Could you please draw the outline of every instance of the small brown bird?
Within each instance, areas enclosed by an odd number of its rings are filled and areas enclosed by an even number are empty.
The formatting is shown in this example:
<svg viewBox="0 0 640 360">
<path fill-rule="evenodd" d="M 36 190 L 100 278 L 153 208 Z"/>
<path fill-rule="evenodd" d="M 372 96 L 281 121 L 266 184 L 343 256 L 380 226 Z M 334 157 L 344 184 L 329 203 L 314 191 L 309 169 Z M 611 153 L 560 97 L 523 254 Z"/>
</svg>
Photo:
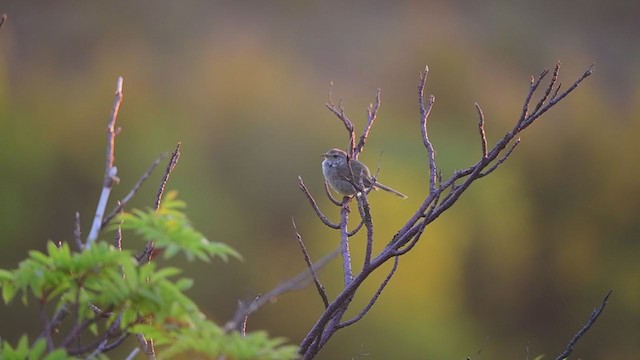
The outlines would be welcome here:
<svg viewBox="0 0 640 360">
<path fill-rule="evenodd" d="M 335 191 L 344 196 L 350 196 L 355 195 L 356 191 L 350 180 L 359 185 L 361 173 L 363 177 L 362 182 L 366 188 L 370 188 L 373 182 L 369 169 L 364 164 L 357 160 L 351 159 L 347 162 L 347 154 L 343 150 L 337 149 L 333 149 L 322 155 L 324 158 L 322 165 L 323 174 L 327 182 Z M 376 181 L 373 185 L 374 189 L 382 189 L 406 200 L 407 196 L 391 188 Z"/>
</svg>

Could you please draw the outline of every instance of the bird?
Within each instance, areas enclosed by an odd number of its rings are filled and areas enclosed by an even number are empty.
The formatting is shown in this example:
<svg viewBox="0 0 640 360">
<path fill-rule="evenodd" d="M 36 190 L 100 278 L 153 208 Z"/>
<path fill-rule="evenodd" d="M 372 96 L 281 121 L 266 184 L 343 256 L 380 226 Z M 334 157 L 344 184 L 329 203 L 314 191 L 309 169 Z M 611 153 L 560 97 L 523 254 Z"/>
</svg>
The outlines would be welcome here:
<svg viewBox="0 0 640 360">
<path fill-rule="evenodd" d="M 333 190 L 344 196 L 352 196 L 356 194 L 356 190 L 352 183 L 360 184 L 361 175 L 365 189 L 369 189 L 373 185 L 373 189 L 382 189 L 406 200 L 407 196 L 392 188 L 373 180 L 370 172 L 366 165 L 359 161 L 354 159 L 349 159 L 345 151 L 336 148 L 330 150 L 323 154 L 322 169 L 325 180 Z"/>
</svg>

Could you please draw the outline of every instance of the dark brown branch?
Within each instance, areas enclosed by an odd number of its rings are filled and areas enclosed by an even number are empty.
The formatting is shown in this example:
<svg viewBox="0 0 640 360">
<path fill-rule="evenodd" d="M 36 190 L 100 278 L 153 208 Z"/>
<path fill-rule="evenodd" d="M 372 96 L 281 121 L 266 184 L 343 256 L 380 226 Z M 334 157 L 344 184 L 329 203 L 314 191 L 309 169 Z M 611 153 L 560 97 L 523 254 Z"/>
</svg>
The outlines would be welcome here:
<svg viewBox="0 0 640 360">
<path fill-rule="evenodd" d="M 164 174 L 159 186 L 156 196 L 154 206 L 154 210 L 158 210 L 160 206 L 162 199 L 163 194 L 170 175 L 173 171 L 179 159 L 180 155 L 180 151 L 181 143 L 179 142 L 176 147 L 168 163 Z M 147 261 L 151 261 L 154 256 L 155 246 L 153 241 L 148 241 L 146 245 L 144 250 L 139 254 L 135 256 L 139 264 Z"/>
<path fill-rule="evenodd" d="M 555 359 L 558 360 L 562 360 L 567 358 L 573 351 L 576 344 L 580 339 L 591 327 L 597 320 L 600 315 L 603 311 L 607 304 L 609 298 L 613 291 L 614 290 L 609 290 L 609 291 L 604 298 L 598 308 L 594 309 L 587 322 L 574 336 L 571 340 L 567 345 L 566 349 Z"/>
<path fill-rule="evenodd" d="M 154 207 L 155 211 L 159 209 L 163 194 L 170 175 L 174 169 L 178 161 L 180 156 L 180 152 L 181 142 L 178 143 L 171 157 L 166 169 L 163 177 L 159 186 L 155 201 Z"/>
<path fill-rule="evenodd" d="M 5 23 L 7 19 L 7 15 L 6 14 L 2 14 L 2 16 L 0 16 L 0 28 L 2 28 L 2 27 Z"/>
<path fill-rule="evenodd" d="M 322 212 L 319 208 L 315 200 L 305 185 L 301 177 L 299 175 L 299 187 L 304 194 L 307 198 L 314 211 L 320 220 L 327 226 L 334 229 L 339 229 L 341 225 L 332 223 Z"/>
<path fill-rule="evenodd" d="M 324 287 L 321 283 L 313 267 L 310 257 L 299 233 L 296 226 L 294 219 L 292 217 L 292 224 L 295 232 L 296 238 L 301 248 L 304 258 L 317 290 L 322 300 L 326 309 L 328 307 L 329 301 Z"/>
<path fill-rule="evenodd" d="M 149 340 L 145 339 L 144 335 L 140 334 L 137 334 L 137 338 L 139 345 L 139 346 L 146 358 L 150 360 L 154 360 L 156 359 L 155 352 L 155 348 L 153 342 L 153 340 Z"/>
<path fill-rule="evenodd" d="M 145 181 L 149 178 L 151 174 L 159 164 L 167 155 L 166 153 L 159 156 L 139 179 L 133 187 L 125 197 L 119 201 L 112 211 L 105 217 L 102 223 L 101 227 L 104 228 L 116 215 L 122 211 L 127 204 L 139 190 L 142 186 Z"/>
</svg>

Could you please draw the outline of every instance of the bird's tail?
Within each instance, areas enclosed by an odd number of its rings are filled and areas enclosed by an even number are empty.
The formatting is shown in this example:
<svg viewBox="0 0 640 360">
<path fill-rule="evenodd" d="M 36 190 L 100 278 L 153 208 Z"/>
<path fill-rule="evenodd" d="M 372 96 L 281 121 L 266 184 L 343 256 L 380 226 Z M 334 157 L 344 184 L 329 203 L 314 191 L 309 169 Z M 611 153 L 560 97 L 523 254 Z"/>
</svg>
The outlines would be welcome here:
<svg viewBox="0 0 640 360">
<path fill-rule="evenodd" d="M 385 185 L 376 182 L 374 186 L 376 188 L 378 188 L 391 193 L 403 199 L 407 199 L 408 197 L 405 195 Z"/>
</svg>

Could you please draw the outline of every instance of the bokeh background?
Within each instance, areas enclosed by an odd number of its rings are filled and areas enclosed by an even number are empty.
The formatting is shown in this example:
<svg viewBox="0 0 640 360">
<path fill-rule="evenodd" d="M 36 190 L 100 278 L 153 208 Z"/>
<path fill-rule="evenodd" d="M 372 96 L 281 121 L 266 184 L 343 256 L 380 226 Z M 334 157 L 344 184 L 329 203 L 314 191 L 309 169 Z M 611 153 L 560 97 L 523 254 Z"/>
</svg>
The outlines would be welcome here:
<svg viewBox="0 0 640 360">
<path fill-rule="evenodd" d="M 418 246 L 401 260 L 397 274 L 367 317 L 357 324 L 339 332 L 320 355 L 320 359 L 522 359 L 542 354 L 557 356 L 609 289 L 615 289 L 606 312 L 576 348 L 574 359 L 635 359 L 640 351 L 640 221 L 639 152 L 640 80 L 639 1 L 541 1 L 434 2 L 406 1 L 215 1 L 3 2 L 0 10 L 10 16 L 0 34 L 0 268 L 14 268 L 30 249 L 44 249 L 47 239 L 71 241 L 75 211 L 81 214 L 83 233 L 87 234 L 100 190 L 104 161 L 105 130 L 117 76 L 123 76 L 125 97 L 118 123 L 123 129 L 117 140 L 116 162 L 121 180 L 111 199 L 121 198 L 158 155 L 183 142 L 182 158 L 169 183 L 189 205 L 188 212 L 196 227 L 213 240 L 228 243 L 244 255 L 244 262 L 202 264 L 176 260 L 196 282 L 190 293 L 208 316 L 222 323 L 231 317 L 238 299 L 249 300 L 305 269 L 291 225 L 292 216 L 314 259 L 336 249 L 339 235 L 321 225 L 296 185 L 301 175 L 330 219 L 339 215 L 323 196 L 319 154 L 332 147 L 346 147 L 345 129 L 324 107 L 331 81 L 335 99 L 342 98 L 348 114 L 360 129 L 377 88 L 382 88 L 382 106 L 362 160 L 374 167 L 383 151 L 380 180 L 410 195 L 404 202 L 383 192 L 370 196 L 379 245 L 387 241 L 419 205 L 427 192 L 427 156 L 420 139 L 416 93 L 418 73 L 428 64 L 431 70 L 426 91 L 437 96 L 430 123 L 432 136 L 443 175 L 467 166 L 480 156 L 474 101 L 485 109 L 489 142 L 497 141 L 516 121 L 531 75 L 562 60 L 561 80 L 568 85 L 595 61 L 597 71 L 578 90 L 527 130 L 511 159 L 491 176 L 476 183 L 455 206 L 432 225 Z M 321 312 L 321 302 L 313 287 L 281 297 L 249 318 L 248 330 L 264 329 L 298 344 Z M 23 332 L 34 334 L 40 326 L 36 312 L 17 302 L 0 308 L 0 336 L 13 341 Z M 142 208 L 151 206 L 161 172 L 156 172 L 131 205 Z M 320 276 L 333 296 L 341 286 L 340 263 L 335 261 Z M 380 274 L 363 288 L 352 307 L 362 306 L 384 275 Z M 126 245 L 138 249 L 143 245 L 130 235 Z M 354 239 L 352 247 L 357 250 L 363 239 Z"/>
</svg>

